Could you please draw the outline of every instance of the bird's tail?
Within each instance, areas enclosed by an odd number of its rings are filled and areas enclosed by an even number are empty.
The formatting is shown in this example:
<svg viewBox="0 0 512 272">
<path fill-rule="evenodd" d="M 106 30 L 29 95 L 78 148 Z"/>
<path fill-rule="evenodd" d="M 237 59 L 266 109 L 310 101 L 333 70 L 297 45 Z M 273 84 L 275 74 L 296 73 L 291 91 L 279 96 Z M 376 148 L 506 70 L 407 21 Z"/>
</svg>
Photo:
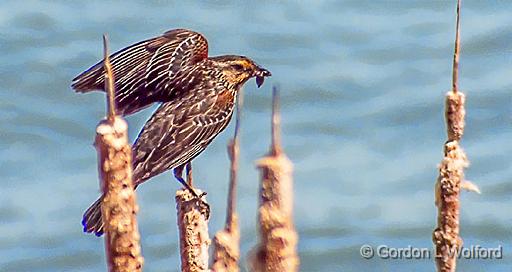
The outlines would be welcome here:
<svg viewBox="0 0 512 272">
<path fill-rule="evenodd" d="M 103 224 L 101 208 L 102 197 L 101 197 L 93 203 L 84 213 L 82 223 L 83 227 L 83 231 L 89 233 L 93 233 L 98 237 L 103 234 Z"/>
</svg>

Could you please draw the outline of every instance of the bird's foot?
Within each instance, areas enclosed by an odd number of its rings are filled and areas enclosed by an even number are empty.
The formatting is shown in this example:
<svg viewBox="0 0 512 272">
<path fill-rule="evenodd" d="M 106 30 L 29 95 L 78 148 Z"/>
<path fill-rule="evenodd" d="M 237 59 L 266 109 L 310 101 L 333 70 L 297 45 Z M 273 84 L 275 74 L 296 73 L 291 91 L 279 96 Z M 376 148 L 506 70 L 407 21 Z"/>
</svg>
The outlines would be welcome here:
<svg viewBox="0 0 512 272">
<path fill-rule="evenodd" d="M 211 212 L 210 206 L 206 201 L 204 198 L 207 194 L 207 192 L 201 192 L 198 194 L 195 190 L 194 188 L 190 187 L 188 188 L 187 188 L 196 199 L 200 212 L 205 216 L 206 220 L 208 220 L 210 216 L 210 210 Z"/>
<path fill-rule="evenodd" d="M 203 214 L 204 215 L 206 220 L 209 220 L 210 216 L 210 210 L 211 212 L 210 205 L 204 200 L 199 198 L 198 203 L 200 210 L 201 214 Z"/>
</svg>

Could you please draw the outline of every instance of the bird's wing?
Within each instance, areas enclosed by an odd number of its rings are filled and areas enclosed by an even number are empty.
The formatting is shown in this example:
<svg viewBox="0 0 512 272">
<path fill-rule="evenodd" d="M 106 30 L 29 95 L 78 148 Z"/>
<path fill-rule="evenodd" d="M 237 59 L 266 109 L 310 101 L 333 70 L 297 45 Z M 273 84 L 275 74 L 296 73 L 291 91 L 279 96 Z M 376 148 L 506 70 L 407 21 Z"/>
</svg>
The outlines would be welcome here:
<svg viewBox="0 0 512 272">
<path fill-rule="evenodd" d="M 228 124 L 232 116 L 235 100 L 232 94 L 226 90 L 225 94 L 218 95 L 212 99 L 205 99 L 199 100 L 192 105 L 188 105 L 183 109 L 184 105 L 174 102 L 163 103 L 146 124 L 136 141 L 133 148 L 134 183 L 137 185 L 150 178 L 165 171 L 186 163 L 201 153 L 206 147 Z"/>
<path fill-rule="evenodd" d="M 156 102 L 163 102 L 173 99 L 175 90 L 183 88 L 179 84 L 178 78 L 183 79 L 183 71 L 194 71 L 191 67 L 208 57 L 208 46 L 206 38 L 199 33 L 183 29 L 177 29 L 169 31 L 158 37 L 143 41 L 125 48 L 111 55 L 111 61 L 114 73 L 116 93 L 116 102 L 119 112 L 125 115 L 136 112 Z M 72 88 L 79 92 L 88 92 L 94 90 L 104 90 L 104 75 L 103 60 L 73 79 Z"/>
</svg>

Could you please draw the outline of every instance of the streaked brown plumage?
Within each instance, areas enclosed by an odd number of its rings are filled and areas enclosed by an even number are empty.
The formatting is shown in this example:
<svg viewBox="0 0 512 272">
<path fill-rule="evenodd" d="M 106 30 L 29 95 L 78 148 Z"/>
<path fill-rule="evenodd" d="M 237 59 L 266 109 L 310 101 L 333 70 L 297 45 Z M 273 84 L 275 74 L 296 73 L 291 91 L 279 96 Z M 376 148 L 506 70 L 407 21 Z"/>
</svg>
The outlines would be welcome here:
<svg viewBox="0 0 512 272">
<path fill-rule="evenodd" d="M 133 147 L 133 180 L 135 187 L 152 177 L 170 169 L 175 169 L 175 176 L 184 186 L 189 187 L 181 176 L 182 169 L 206 148 L 209 143 L 229 124 L 234 108 L 237 92 L 248 79 L 256 76 L 258 87 L 262 84 L 265 77 L 271 75 L 269 71 L 260 67 L 247 57 L 230 55 L 226 56 L 208 57 L 208 47 L 206 39 L 199 33 L 183 29 L 167 31 L 161 36 L 137 43 L 114 54 L 111 57 L 115 80 L 117 109 L 124 115 L 131 114 L 147 107 L 154 103 L 162 103 L 144 126 Z M 104 88 L 104 72 L 101 62 L 74 78 L 72 88 L 79 92 L 87 92 Z M 83 221 L 84 231 L 101 235 L 103 230 L 99 198 L 85 213 Z"/>
</svg>

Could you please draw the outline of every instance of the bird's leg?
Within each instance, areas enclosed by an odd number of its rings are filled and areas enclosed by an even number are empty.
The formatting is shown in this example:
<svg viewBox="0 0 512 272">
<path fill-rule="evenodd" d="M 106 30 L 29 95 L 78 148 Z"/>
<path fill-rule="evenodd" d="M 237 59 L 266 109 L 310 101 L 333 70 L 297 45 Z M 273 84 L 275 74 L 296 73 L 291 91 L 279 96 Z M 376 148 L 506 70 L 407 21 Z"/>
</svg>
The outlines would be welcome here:
<svg viewBox="0 0 512 272">
<path fill-rule="evenodd" d="M 186 168 L 187 182 L 189 185 L 189 186 L 193 188 L 193 182 L 192 165 L 190 161 L 186 164 Z M 201 192 L 203 193 L 199 196 L 201 197 L 207 194 L 206 192 Z"/>
<path fill-rule="evenodd" d="M 188 190 L 196 197 L 200 199 L 208 193 L 202 191 L 201 195 L 198 195 L 193 188 L 192 183 L 192 173 L 191 164 L 190 162 L 186 164 L 187 177 L 187 181 L 184 180 L 182 176 L 183 176 L 183 170 L 185 167 L 185 165 L 181 165 L 175 168 L 174 169 L 174 175 L 177 180 Z"/>
<path fill-rule="evenodd" d="M 205 216 L 208 219 L 210 215 L 210 207 L 208 203 L 201 198 L 206 195 L 206 192 L 202 192 L 199 196 L 195 191 L 192 186 L 192 173 L 191 164 L 190 162 L 186 164 L 187 180 L 187 181 L 184 180 L 182 176 L 183 172 L 183 168 L 185 168 L 185 165 L 177 166 L 179 167 L 174 168 L 174 175 L 177 180 L 188 190 L 192 193 L 193 196 L 197 198 L 200 202 L 202 207 L 202 212 Z"/>
<path fill-rule="evenodd" d="M 193 188 L 193 182 L 192 169 L 192 165 L 190 161 L 186 164 L 186 172 L 187 178 L 187 182 L 191 188 L 192 186 Z"/>
<path fill-rule="evenodd" d="M 200 198 L 192 187 L 184 180 L 182 176 L 183 172 L 184 165 L 177 166 L 179 167 L 174 168 L 174 177 L 188 190 L 192 193 L 195 197 Z"/>
</svg>

